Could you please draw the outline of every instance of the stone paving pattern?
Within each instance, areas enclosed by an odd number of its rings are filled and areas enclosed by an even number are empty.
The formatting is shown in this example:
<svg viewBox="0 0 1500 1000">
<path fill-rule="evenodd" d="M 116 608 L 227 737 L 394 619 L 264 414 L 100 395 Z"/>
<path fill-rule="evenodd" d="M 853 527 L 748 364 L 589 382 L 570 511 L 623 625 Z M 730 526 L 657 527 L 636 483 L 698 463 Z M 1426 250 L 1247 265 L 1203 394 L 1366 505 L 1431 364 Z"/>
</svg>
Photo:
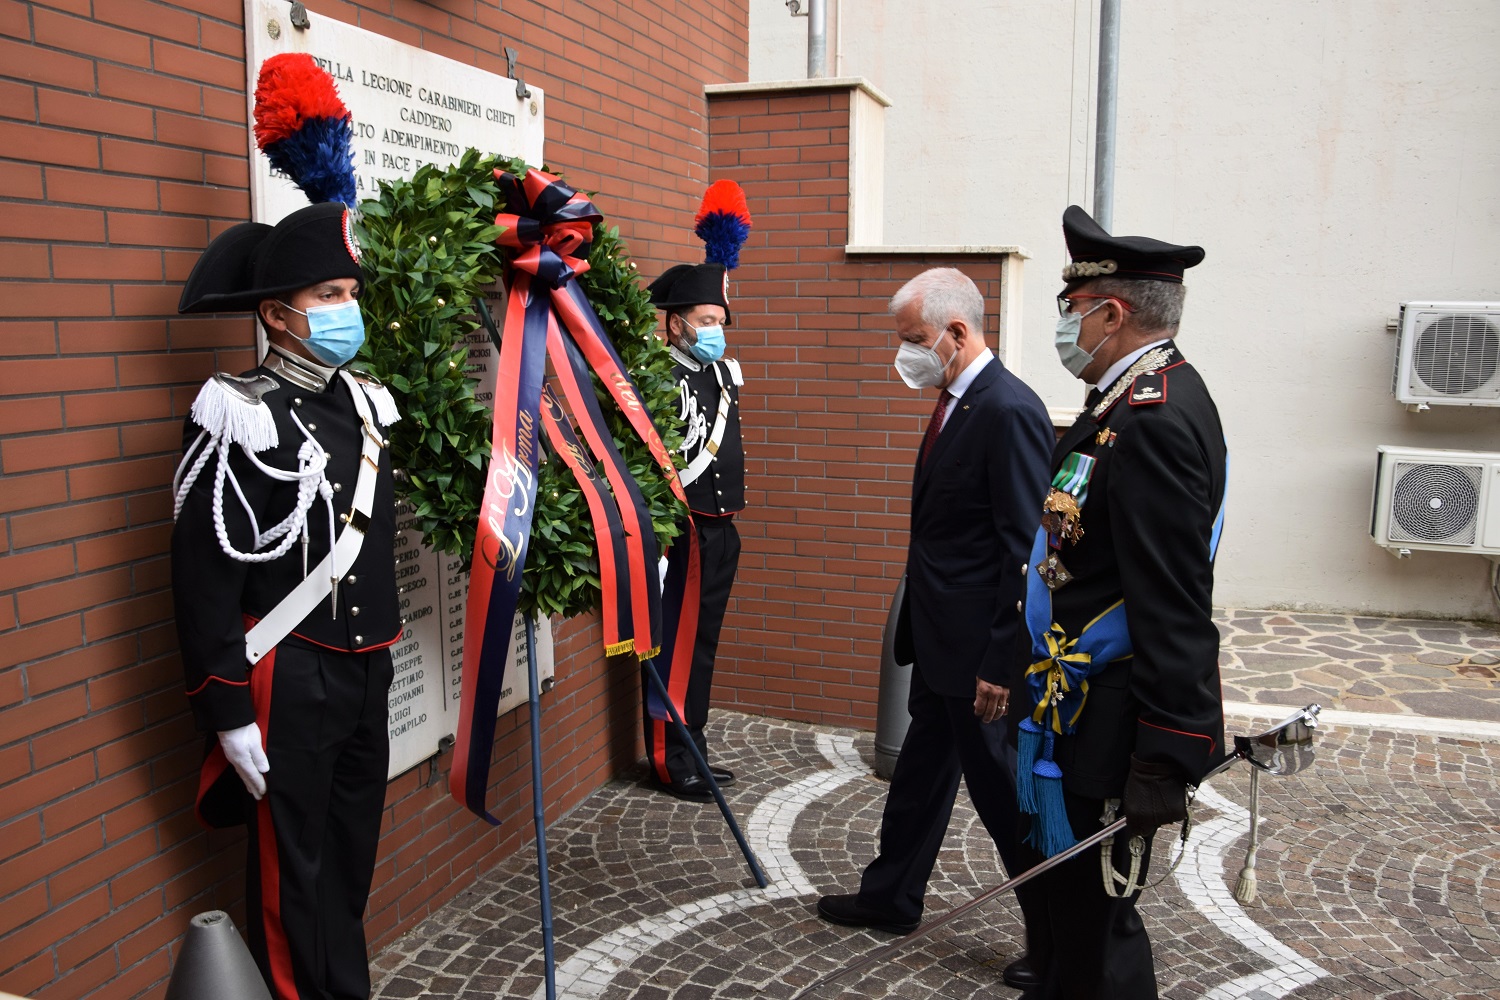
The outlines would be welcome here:
<svg viewBox="0 0 1500 1000">
<path fill-rule="evenodd" d="M 1500 721 L 1500 628 L 1485 623 L 1224 609 L 1215 614 L 1223 638 L 1220 659 L 1225 700 L 1277 704 L 1302 704 L 1315 701 L 1326 707 L 1355 711 Z"/>
<path fill-rule="evenodd" d="M 1500 743 L 1339 726 L 1319 735 L 1317 763 L 1298 776 L 1262 782 L 1259 899 L 1246 910 L 1250 920 L 1330 975 L 1293 989 L 1234 991 L 1233 981 L 1271 964 L 1200 915 L 1175 878 L 1146 893 L 1141 908 L 1155 946 L 1160 992 L 1169 1000 L 1203 997 L 1216 988 L 1250 998 L 1500 998 L 1500 786 L 1495 775 Z M 885 785 L 870 773 L 806 804 L 790 832 L 791 851 L 815 893 L 753 905 L 683 931 L 631 963 L 594 994 L 604 999 L 790 998 L 823 973 L 891 940 L 887 935 L 831 926 L 813 915 L 816 892 L 853 891 L 861 868 L 874 854 Z M 1312 700 L 1347 709 L 1489 719 L 1498 703 L 1465 668 L 1487 668 L 1500 647 L 1500 629 L 1483 625 L 1230 610 L 1223 613 L 1226 699 L 1284 706 Z M 628 778 L 611 782 L 548 830 L 557 964 L 616 928 L 700 899 L 754 885 L 715 807 L 673 801 Z M 534 852 L 511 858 L 375 959 L 376 997 L 469 1000 L 543 995 Z M 999 972 L 1023 947 L 1019 915 L 1010 899 L 951 924 L 895 959 L 820 994 L 825 1000 L 892 997 L 949 1000 L 1014 996 Z M 736 769 L 741 781 L 727 793 L 741 825 L 764 797 L 830 765 L 817 743 L 831 732 L 850 737 L 868 765 L 872 760 L 872 735 L 716 711 L 710 730 L 718 761 Z M 990 841 L 962 792 L 929 890 L 928 915 L 938 914 L 1004 879 Z M 1214 780 L 1213 791 L 1243 807 L 1249 779 L 1242 765 Z M 1225 860 L 1225 884 L 1232 890 L 1246 844 L 1243 827 Z M 1247 731 L 1249 722 L 1231 719 L 1231 731 Z"/>
</svg>

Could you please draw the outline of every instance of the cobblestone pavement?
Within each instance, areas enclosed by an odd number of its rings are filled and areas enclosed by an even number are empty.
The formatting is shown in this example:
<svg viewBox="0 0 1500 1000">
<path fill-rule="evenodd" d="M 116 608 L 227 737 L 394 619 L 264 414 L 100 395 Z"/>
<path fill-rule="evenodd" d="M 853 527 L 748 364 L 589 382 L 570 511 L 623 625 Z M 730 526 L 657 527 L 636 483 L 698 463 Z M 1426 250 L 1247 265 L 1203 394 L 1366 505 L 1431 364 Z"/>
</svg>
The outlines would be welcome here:
<svg viewBox="0 0 1500 1000">
<path fill-rule="evenodd" d="M 1262 781 L 1258 900 L 1243 907 L 1232 896 L 1246 844 L 1248 775 L 1242 765 L 1219 776 L 1199 794 L 1189 852 L 1173 877 L 1145 895 L 1141 907 L 1153 940 L 1163 998 L 1500 998 L 1500 737 L 1494 695 L 1461 667 L 1487 668 L 1500 646 L 1500 630 L 1482 625 L 1226 610 L 1225 687 L 1231 732 L 1250 731 L 1307 701 L 1321 701 L 1339 721 L 1319 734 L 1316 764 L 1297 776 Z M 885 785 L 873 776 L 871 734 L 718 712 L 710 728 L 719 759 L 741 775 L 727 795 L 772 884 L 757 890 L 716 808 L 662 797 L 630 779 L 611 782 L 548 830 L 559 996 L 568 1000 L 790 998 L 820 975 L 891 940 L 887 935 L 831 926 L 813 915 L 817 894 L 854 889 L 861 866 L 873 857 Z M 517 854 L 376 958 L 377 998 L 544 997 L 535 890 L 535 854 Z M 894 959 L 819 994 L 825 999 L 1014 997 L 999 972 L 1023 947 L 1018 911 L 1009 898 L 944 928 Z M 928 915 L 938 914 L 1004 879 L 992 845 L 962 792 L 929 890 Z M 1358 715 L 1363 698 L 1381 715 Z"/>
</svg>

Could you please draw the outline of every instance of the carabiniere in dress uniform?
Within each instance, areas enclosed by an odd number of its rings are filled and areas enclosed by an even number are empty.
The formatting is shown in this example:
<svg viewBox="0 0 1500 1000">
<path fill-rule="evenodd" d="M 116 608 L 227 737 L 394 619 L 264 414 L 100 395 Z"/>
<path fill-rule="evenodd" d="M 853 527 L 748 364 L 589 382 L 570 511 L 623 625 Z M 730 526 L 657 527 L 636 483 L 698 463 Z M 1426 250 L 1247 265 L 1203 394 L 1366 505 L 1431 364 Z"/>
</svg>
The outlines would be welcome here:
<svg viewBox="0 0 1500 1000">
<path fill-rule="evenodd" d="M 388 765 L 387 701 L 393 668 L 388 648 L 402 633 L 394 574 L 394 492 L 387 429 L 399 416 L 391 394 L 373 378 L 345 367 L 365 338 L 356 295 L 363 279 L 350 211 L 343 204 L 321 203 L 295 212 L 274 227 L 247 222 L 227 230 L 208 247 L 185 285 L 180 312 L 256 312 L 270 344 L 262 365 L 240 376 L 217 374 L 201 388 L 185 424 L 184 457 L 176 475 L 172 564 L 175 612 L 188 699 L 198 728 L 210 736 L 198 799 L 200 817 L 210 825 L 248 824 L 247 927 L 250 948 L 274 997 L 369 996 L 369 973 L 362 919 L 374 869 Z"/>
<path fill-rule="evenodd" d="M 687 466 L 680 473 L 698 541 L 700 584 L 697 630 L 682 712 L 688 732 L 706 761 L 709 755 L 704 734 L 719 638 L 737 568 L 741 545 L 733 517 L 744 509 L 744 456 L 739 413 L 739 390 L 744 381 L 738 361 L 725 356 L 724 328 L 732 323 L 727 297 L 727 269 L 720 263 L 674 266 L 649 286 L 654 303 L 666 313 L 666 334 L 679 392 L 679 416 L 684 435 L 682 454 Z M 708 801 L 713 794 L 676 730 L 651 717 L 648 702 L 644 717 L 647 749 L 654 785 L 669 794 L 690 800 Z M 728 769 L 712 767 L 713 777 L 721 787 L 733 784 L 735 777 Z"/>
</svg>

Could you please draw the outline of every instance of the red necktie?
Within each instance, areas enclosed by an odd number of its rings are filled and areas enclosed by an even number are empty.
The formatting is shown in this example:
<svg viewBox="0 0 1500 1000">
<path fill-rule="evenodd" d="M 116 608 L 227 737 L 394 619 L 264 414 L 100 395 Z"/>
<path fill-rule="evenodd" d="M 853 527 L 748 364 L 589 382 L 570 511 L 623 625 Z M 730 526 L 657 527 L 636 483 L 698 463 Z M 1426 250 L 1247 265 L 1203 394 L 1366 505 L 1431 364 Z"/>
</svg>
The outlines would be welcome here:
<svg viewBox="0 0 1500 1000">
<path fill-rule="evenodd" d="M 952 397 L 945 389 L 940 395 L 925 433 L 920 452 L 920 465 L 925 466 L 928 456 L 942 429 L 947 408 Z"/>
</svg>

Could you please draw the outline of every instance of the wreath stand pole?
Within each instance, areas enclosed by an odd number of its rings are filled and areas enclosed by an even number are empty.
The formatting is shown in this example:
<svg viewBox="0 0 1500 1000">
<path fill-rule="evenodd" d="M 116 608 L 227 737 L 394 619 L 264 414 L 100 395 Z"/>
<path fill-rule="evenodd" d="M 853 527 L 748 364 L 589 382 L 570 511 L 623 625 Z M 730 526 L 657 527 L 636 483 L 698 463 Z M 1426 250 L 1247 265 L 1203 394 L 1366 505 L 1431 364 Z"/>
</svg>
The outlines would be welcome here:
<svg viewBox="0 0 1500 1000">
<path fill-rule="evenodd" d="M 540 728 L 541 712 L 535 645 L 536 637 L 534 619 L 530 615 L 525 616 L 529 689 L 533 807 L 534 821 L 536 833 L 540 920 L 543 944 L 546 996 L 547 1000 L 556 1000 L 554 942 L 546 841 L 542 781 Z"/>
<path fill-rule="evenodd" d="M 692 738 L 670 697 L 652 658 L 642 661 L 654 690 L 665 705 L 683 741 L 693 755 L 699 773 L 708 784 L 723 816 L 738 844 L 758 887 L 767 888 L 768 881 L 734 817 L 726 800 L 706 760 Z"/>
</svg>

